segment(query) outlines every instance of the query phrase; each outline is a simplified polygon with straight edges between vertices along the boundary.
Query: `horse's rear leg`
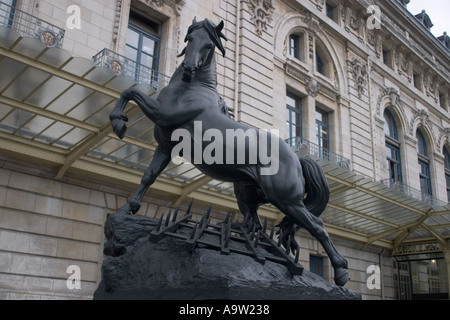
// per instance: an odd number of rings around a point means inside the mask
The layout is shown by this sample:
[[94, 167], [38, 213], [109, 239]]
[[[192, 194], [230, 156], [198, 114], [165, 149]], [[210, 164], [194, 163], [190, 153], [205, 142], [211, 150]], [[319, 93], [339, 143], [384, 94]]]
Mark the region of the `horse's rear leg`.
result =
[[263, 199], [258, 193], [257, 186], [247, 185], [243, 185], [239, 183], [234, 183], [234, 190], [238, 205], [241, 212], [244, 216], [245, 220], [250, 225], [250, 229], [253, 229], [253, 224], [256, 230], [262, 229], [262, 225], [261, 221], [257, 212], [258, 206], [263, 203], [267, 203], [267, 200]]
[[344, 270], [348, 268], [348, 264], [344, 257], [340, 255], [331, 240], [321, 219], [315, 216], [307, 210], [303, 203], [297, 205], [287, 204], [276, 204], [277, 207], [298, 225], [305, 229], [320, 242], [330, 258], [333, 267], [335, 272], [335, 283], [340, 286], [343, 286], [349, 281], [348, 271]]

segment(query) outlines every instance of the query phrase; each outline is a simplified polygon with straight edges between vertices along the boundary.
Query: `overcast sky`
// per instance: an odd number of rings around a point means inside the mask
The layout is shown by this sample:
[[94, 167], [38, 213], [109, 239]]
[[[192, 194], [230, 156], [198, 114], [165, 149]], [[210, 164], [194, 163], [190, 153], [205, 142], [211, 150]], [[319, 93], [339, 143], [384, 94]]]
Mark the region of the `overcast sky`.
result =
[[431, 28], [431, 32], [437, 37], [441, 36], [445, 30], [450, 36], [450, 0], [411, 0], [407, 7], [409, 11], [413, 14], [419, 14], [422, 10], [426, 10], [426, 11], [434, 25], [435, 26]]

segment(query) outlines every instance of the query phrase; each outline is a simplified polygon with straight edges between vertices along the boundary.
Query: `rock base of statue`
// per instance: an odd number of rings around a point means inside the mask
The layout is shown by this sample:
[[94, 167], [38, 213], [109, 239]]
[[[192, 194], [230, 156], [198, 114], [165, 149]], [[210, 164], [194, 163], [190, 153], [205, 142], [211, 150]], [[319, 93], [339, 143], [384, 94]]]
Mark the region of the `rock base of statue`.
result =
[[263, 265], [251, 257], [235, 253], [227, 255], [198, 245], [193, 252], [185, 249], [185, 242], [168, 236], [157, 243], [149, 242], [149, 234], [157, 228], [158, 220], [118, 213], [109, 216], [105, 226], [107, 241], [104, 252], [105, 256], [102, 267], [102, 280], [94, 296], [94, 300], [361, 300], [361, 294], [347, 289], [332, 285], [321, 278], [305, 270], [302, 276], [293, 276], [284, 265], [269, 261]]

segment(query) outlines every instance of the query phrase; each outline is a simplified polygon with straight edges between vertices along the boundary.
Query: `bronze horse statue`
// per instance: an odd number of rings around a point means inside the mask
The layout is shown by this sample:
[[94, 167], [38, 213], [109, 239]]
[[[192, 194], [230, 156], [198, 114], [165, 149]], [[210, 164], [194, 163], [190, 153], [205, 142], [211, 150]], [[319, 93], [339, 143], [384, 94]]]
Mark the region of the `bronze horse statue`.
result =
[[[185, 40], [188, 44], [180, 55], [185, 57], [183, 62], [174, 73], [168, 86], [161, 91], [156, 99], [152, 98], [133, 88], [124, 91], [110, 116], [114, 131], [121, 140], [126, 132], [128, 119], [124, 111], [129, 100], [135, 101], [145, 115], [155, 123], [155, 138], [158, 143], [152, 162], [144, 175], [139, 189], [120, 210], [132, 214], [137, 213], [145, 193], [172, 160], [174, 149], [180, 141], [173, 141], [173, 135], [176, 130], [183, 129], [190, 133], [194, 144], [195, 123], [201, 123], [203, 132], [210, 129], [218, 130], [223, 133], [230, 129], [247, 131], [254, 128], [233, 120], [224, 112], [223, 101], [217, 92], [217, 79], [215, 51], [216, 47], [225, 57], [225, 50], [221, 39], [227, 40], [223, 33], [224, 23], [216, 25], [207, 19], [197, 22], [195, 18], [189, 29]], [[299, 227], [308, 230], [321, 244], [330, 258], [334, 270], [336, 284], [343, 287], [349, 279], [347, 262], [337, 251], [325, 229], [323, 222], [319, 217], [326, 208], [330, 196], [326, 178], [321, 168], [315, 161], [308, 159], [300, 159], [283, 140], [268, 133], [270, 140], [278, 142], [279, 167], [276, 173], [269, 175], [262, 174], [263, 165], [259, 158], [256, 163], [233, 164], [223, 163], [208, 164], [204, 162], [194, 164], [200, 171], [214, 179], [234, 183], [235, 194], [241, 211], [246, 217], [252, 219], [255, 224], [260, 225], [257, 210], [260, 205], [270, 203], [286, 215], [281, 224], [281, 235], [284, 246], [300, 250], [294, 236]], [[224, 146], [224, 158], [229, 150]], [[178, 154], [186, 158], [194, 155]], [[203, 141], [202, 148], [209, 146]]]

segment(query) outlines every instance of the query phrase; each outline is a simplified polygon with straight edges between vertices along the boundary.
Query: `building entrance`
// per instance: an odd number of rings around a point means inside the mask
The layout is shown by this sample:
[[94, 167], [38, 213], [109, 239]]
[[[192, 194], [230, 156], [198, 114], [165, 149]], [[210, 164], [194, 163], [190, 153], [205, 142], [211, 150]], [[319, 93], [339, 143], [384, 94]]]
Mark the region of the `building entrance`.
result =
[[399, 300], [445, 300], [449, 299], [449, 295], [447, 273], [445, 260], [442, 254], [423, 254], [419, 255], [413, 255], [397, 257], [394, 266], [395, 297]]

